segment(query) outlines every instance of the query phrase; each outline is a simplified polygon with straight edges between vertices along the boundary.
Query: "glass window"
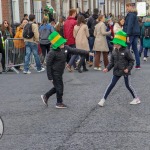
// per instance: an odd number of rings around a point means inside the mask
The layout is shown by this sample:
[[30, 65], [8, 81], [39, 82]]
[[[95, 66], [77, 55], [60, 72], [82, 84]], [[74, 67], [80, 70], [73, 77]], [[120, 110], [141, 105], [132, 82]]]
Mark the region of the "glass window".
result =
[[19, 1], [17, 0], [12, 0], [12, 4], [13, 14], [13, 19], [14, 23], [16, 23], [20, 22], [19, 8]]

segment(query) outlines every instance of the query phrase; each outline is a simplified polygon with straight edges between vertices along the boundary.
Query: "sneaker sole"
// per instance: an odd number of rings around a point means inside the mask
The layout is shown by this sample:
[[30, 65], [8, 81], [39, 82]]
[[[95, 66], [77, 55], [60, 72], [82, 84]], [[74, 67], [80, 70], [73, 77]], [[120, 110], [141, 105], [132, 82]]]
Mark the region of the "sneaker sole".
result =
[[67, 109], [67, 107], [64, 107], [54, 106], [58, 109]]
[[100, 107], [104, 107], [104, 105], [102, 105], [98, 103], [98, 104]]
[[48, 104], [46, 104], [44, 100], [43, 95], [41, 95], [41, 98], [45, 106], [48, 106]]
[[141, 101], [136, 102], [138, 103], [130, 103], [130, 105], [136, 105], [141, 103]]

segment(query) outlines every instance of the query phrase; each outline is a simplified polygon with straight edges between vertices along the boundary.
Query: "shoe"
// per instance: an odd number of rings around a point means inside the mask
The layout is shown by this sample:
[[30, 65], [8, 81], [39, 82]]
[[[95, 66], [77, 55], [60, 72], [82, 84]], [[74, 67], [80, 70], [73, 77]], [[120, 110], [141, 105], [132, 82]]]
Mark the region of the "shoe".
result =
[[30, 70], [26, 71], [24, 69], [23, 74], [31, 74], [31, 72], [29, 71]]
[[89, 62], [89, 67], [92, 67], [93, 66], [93, 62]]
[[78, 68], [78, 72], [81, 73], [82, 73], [82, 72], [81, 68]]
[[131, 106], [132, 105], [140, 104], [142, 102], [138, 99], [140, 98], [134, 98], [133, 101], [130, 102]]
[[144, 56], [143, 61], [147, 61], [147, 58], [145, 57]]
[[41, 73], [39, 72], [44, 72], [45, 70], [45, 68], [41, 68], [41, 70], [36, 71], [38, 72]]
[[105, 99], [103, 97], [98, 104], [99, 106], [103, 107], [105, 102]]
[[70, 72], [72, 72], [72, 70], [70, 66], [68, 65], [66, 65], [66, 69]]
[[85, 72], [89, 71], [86, 67], [85, 69], [84, 67], [83, 72]]
[[139, 66], [135, 66], [135, 70], [136, 69], [140, 70], [142, 68]]
[[61, 103], [57, 103], [56, 106], [57, 109], [66, 109], [67, 107], [65, 104]]
[[45, 106], [48, 106], [48, 100], [45, 95], [41, 95], [41, 98]]
[[101, 67], [94, 67], [94, 70], [101, 71], [102, 70]]

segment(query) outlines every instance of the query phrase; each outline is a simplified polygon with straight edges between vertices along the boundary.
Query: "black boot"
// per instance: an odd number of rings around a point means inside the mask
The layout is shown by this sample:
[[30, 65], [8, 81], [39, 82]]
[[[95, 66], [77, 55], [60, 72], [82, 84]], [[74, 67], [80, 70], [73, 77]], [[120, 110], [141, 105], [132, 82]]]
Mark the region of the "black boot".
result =
[[81, 73], [82, 73], [81, 66], [79, 63], [78, 68], [78, 72]]
[[85, 61], [83, 64], [83, 72], [89, 71], [86, 67]]

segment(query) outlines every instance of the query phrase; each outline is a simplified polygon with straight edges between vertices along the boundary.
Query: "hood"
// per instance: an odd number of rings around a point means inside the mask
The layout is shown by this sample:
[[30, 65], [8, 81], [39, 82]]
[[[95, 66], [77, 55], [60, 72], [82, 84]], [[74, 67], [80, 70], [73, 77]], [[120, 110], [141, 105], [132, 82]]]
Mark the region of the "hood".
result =
[[93, 14], [92, 16], [95, 20], [98, 19], [98, 15], [97, 14]]
[[69, 20], [77, 20], [73, 17], [70, 16], [66, 19]]
[[146, 27], [150, 26], [150, 22], [145, 22], [144, 25]]

